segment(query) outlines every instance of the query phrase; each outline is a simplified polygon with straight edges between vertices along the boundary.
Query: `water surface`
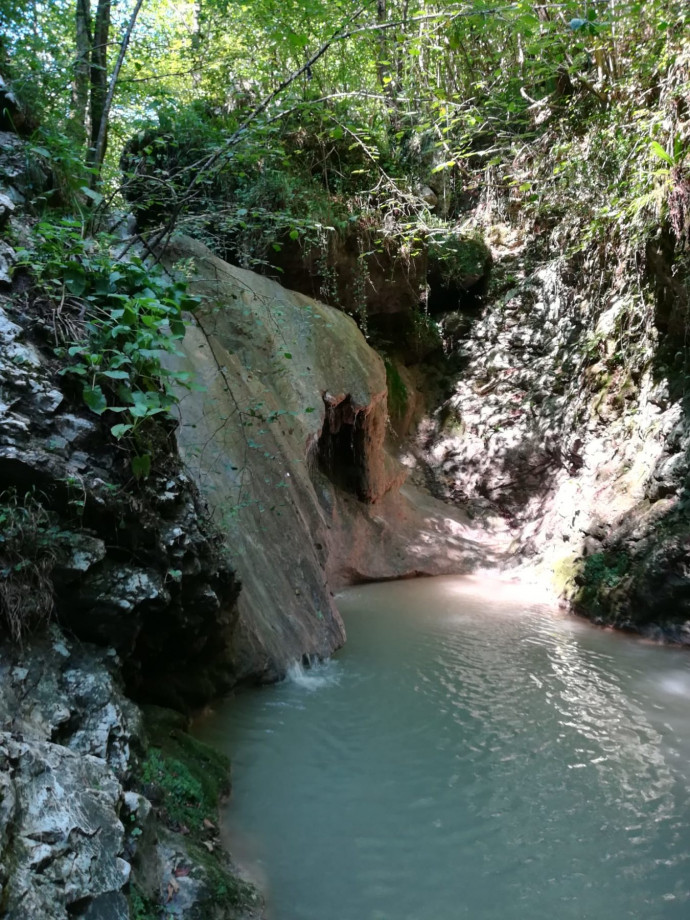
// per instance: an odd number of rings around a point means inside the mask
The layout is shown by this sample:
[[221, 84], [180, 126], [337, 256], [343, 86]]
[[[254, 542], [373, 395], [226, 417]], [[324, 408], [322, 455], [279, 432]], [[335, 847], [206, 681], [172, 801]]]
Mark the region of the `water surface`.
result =
[[277, 686], [244, 693], [223, 705], [199, 727], [201, 734], [233, 758], [234, 792], [224, 817], [231, 850], [265, 881], [273, 920], [624, 920], [686, 920], [690, 915], [690, 658], [684, 653], [605, 632], [530, 600], [524, 589], [481, 578], [444, 578], [369, 586], [348, 590], [339, 598], [349, 642], [335, 660]]

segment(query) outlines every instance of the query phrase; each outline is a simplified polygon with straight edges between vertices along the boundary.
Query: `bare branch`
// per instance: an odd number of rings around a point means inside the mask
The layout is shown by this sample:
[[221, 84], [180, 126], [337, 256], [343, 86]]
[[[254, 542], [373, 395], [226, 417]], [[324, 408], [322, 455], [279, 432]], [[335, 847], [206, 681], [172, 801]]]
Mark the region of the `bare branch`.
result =
[[108, 90], [104, 104], [93, 154], [93, 164], [97, 173], [99, 172], [104, 158], [107, 129], [110, 112], [119, 75], [124, 62], [127, 50], [143, 0], [137, 0], [121, 42], [118, 57], [112, 73]]

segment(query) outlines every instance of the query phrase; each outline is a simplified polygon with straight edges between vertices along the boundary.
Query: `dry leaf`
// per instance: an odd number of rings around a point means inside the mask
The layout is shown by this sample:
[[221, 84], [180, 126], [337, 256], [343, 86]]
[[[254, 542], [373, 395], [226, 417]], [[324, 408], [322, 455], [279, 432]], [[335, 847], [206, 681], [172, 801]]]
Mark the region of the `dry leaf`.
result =
[[166, 904], [173, 900], [174, 896], [179, 892], [179, 885], [173, 876], [171, 877], [168, 883], [167, 888], [167, 895]]

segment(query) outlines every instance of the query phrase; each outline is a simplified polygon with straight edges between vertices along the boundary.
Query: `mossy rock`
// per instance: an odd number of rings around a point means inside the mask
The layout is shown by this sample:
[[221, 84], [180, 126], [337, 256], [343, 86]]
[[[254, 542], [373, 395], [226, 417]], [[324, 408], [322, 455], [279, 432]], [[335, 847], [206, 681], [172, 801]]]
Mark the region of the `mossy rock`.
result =
[[446, 233], [442, 235], [432, 235], [429, 241], [428, 255], [430, 280], [434, 278], [444, 287], [450, 290], [467, 291], [487, 277], [491, 264], [491, 252], [480, 234], [466, 234]]
[[396, 421], [401, 419], [405, 414], [408, 404], [409, 396], [408, 391], [397, 364], [395, 361], [389, 358], [385, 358], [384, 362], [386, 370], [386, 375], [388, 395], [388, 408], [391, 418]]
[[213, 819], [220, 803], [230, 788], [230, 761], [226, 756], [190, 735], [186, 730], [186, 719], [175, 711], [149, 705], [144, 711], [146, 727], [150, 740], [150, 746], [146, 757], [140, 765], [139, 782], [143, 790], [155, 802], [159, 799], [168, 824], [174, 829], [179, 825], [185, 825], [192, 833], [203, 824], [204, 818]]
[[262, 916], [262, 899], [256, 888], [240, 877], [221, 841], [218, 830], [218, 807], [229, 790], [230, 762], [226, 756], [193, 737], [186, 730], [188, 722], [180, 713], [151, 705], [143, 710], [149, 743], [134, 778], [134, 787], [153, 803], [156, 824], [153, 848], [146, 853], [137, 852], [129, 895], [131, 916], [136, 920], [157, 920], [180, 917], [190, 920], [248, 920]]
[[605, 616], [609, 609], [608, 598], [611, 593], [620, 583], [626, 575], [630, 566], [630, 560], [628, 555], [624, 550], [595, 553], [584, 558], [575, 577], [575, 582], [580, 587], [574, 597], [575, 604], [586, 612], [601, 617]]
[[191, 842], [187, 847], [188, 854], [195, 867], [191, 874], [199, 884], [201, 894], [196, 904], [188, 914], [185, 920], [208, 920], [214, 916], [231, 917], [247, 917], [260, 908], [261, 900], [255, 887], [251, 884], [231, 873], [228, 866], [218, 856], [216, 852], [210, 852], [204, 847]]
[[559, 596], [564, 597], [571, 597], [577, 590], [576, 583], [576, 579], [582, 568], [582, 559], [576, 554], [571, 553], [559, 559], [553, 564], [552, 569], [551, 578], [554, 588]]

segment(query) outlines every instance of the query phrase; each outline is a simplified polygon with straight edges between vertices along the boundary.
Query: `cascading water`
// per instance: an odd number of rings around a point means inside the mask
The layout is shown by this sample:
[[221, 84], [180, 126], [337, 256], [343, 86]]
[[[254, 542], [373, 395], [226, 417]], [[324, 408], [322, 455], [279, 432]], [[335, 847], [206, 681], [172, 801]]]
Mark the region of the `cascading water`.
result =
[[685, 653], [601, 631], [530, 599], [529, 593], [488, 578], [451, 578], [382, 584], [348, 590], [339, 600], [350, 640], [338, 659], [310, 669], [296, 664], [284, 684], [241, 694], [199, 727], [206, 739], [226, 749], [234, 760], [234, 793], [225, 815], [233, 852], [264, 876], [273, 920], [555, 920], [624, 920], [685, 920], [690, 910], [690, 710], [690, 660]]

